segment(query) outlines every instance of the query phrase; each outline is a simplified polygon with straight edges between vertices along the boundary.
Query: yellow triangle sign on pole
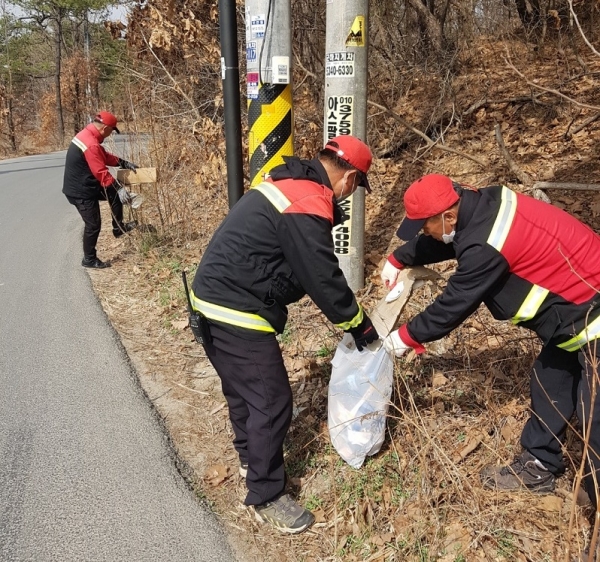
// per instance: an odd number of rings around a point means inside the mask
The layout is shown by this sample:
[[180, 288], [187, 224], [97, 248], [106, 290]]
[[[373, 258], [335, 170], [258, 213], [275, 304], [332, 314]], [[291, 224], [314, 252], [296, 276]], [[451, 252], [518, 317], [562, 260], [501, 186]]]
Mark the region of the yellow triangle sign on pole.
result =
[[345, 45], [348, 47], [350, 46], [355, 47], [364, 47], [365, 43], [364, 29], [365, 27], [365, 16], [356, 16], [352, 25], [349, 33], [347, 36]]

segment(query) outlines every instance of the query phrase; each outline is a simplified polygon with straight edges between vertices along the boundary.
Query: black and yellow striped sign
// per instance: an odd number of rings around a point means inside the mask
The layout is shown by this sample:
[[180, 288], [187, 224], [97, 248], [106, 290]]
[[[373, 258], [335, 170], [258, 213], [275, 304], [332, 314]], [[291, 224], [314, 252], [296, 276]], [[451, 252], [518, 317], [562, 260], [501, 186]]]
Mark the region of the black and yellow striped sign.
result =
[[283, 163], [283, 156], [293, 156], [293, 126], [292, 103], [292, 88], [290, 84], [264, 85], [260, 84], [257, 99], [250, 99], [248, 106], [250, 170], [251, 186], [255, 186], [264, 180], [264, 176], [274, 167]]

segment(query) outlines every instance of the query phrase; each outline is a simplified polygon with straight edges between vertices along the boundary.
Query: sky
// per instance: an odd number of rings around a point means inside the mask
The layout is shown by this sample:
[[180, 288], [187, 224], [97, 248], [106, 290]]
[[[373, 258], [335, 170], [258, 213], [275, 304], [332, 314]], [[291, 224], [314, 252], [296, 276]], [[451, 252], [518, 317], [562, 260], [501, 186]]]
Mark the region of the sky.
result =
[[[112, 21], [120, 20], [124, 23], [127, 23], [127, 17], [128, 7], [121, 5], [115, 5], [109, 8], [109, 19]], [[18, 7], [8, 2], [1, 0], [0, 3], [0, 10], [4, 11], [5, 10], [18, 16], [23, 14], [23, 11]], [[90, 21], [93, 21], [93, 18], [90, 18]]]
[[127, 16], [128, 8], [125, 6], [116, 6], [112, 8], [111, 7], [109, 15], [110, 20], [119, 20], [126, 24], [127, 20]]

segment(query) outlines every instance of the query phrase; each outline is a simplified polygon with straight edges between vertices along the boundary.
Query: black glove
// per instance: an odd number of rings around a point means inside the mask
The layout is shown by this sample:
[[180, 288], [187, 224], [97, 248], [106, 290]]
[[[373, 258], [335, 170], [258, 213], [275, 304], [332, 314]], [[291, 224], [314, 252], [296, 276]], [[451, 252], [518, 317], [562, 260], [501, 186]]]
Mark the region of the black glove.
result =
[[369, 344], [377, 340], [379, 336], [369, 317], [364, 313], [363, 321], [356, 327], [349, 330], [355, 341], [358, 350], [361, 351]]
[[130, 170], [135, 171], [139, 166], [123, 159], [119, 159], [119, 167]]

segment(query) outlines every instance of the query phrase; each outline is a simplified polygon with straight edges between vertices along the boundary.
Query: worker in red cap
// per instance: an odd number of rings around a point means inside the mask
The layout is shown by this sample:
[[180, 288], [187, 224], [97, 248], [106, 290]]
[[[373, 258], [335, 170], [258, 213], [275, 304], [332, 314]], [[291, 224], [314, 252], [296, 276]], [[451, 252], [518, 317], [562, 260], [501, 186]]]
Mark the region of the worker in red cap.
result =
[[378, 339], [378, 334], [349, 287], [335, 255], [332, 228], [345, 220], [339, 202], [353, 194], [360, 186], [370, 191], [367, 175], [373, 157], [368, 146], [353, 136], [341, 136], [330, 139], [314, 160], [304, 160], [294, 157], [284, 157], [285, 163], [272, 169], [265, 180], [252, 188], [237, 202], [215, 233], [203, 255], [192, 285], [191, 301], [204, 326], [204, 349], [221, 380], [235, 437], [233, 443], [240, 459], [240, 474], [245, 477], [248, 492], [244, 503], [253, 507], [257, 518], [286, 533], [301, 533], [314, 522], [314, 515], [286, 494], [283, 445], [292, 417], [292, 392], [276, 335], [283, 333], [287, 319], [287, 306], [307, 294], [335, 326], [352, 334], [359, 351]]
[[575, 411], [588, 438], [585, 479], [588, 494], [597, 508], [596, 478], [600, 477], [600, 392], [593, 391], [600, 351], [600, 236], [569, 214], [553, 206], [501, 186], [491, 186], [477, 190], [467, 189], [442, 174], [425, 175], [409, 187], [404, 196], [406, 215], [398, 230], [398, 236], [407, 242], [389, 256], [381, 274], [384, 284], [392, 288], [402, 268], [456, 259], [459, 265], [441, 295], [428, 307], [385, 339], [385, 347], [399, 357], [410, 348], [419, 353], [425, 352], [424, 343], [440, 339], [456, 328], [484, 302], [496, 320], [506, 320], [534, 331], [544, 344], [531, 372], [531, 415], [521, 435], [522, 453], [508, 466], [486, 468], [481, 474], [484, 487], [500, 490], [526, 489], [546, 493], [554, 490], [556, 477], [565, 471], [562, 449], [566, 429]]
[[111, 135], [113, 131], [119, 133], [117, 126], [117, 118], [110, 112], [100, 111], [89, 124], [73, 138], [67, 151], [63, 184], [63, 192], [70, 203], [76, 207], [84, 222], [82, 267], [101, 269], [111, 266], [97, 257], [96, 246], [101, 228], [100, 200], [108, 201], [111, 208], [113, 236], [118, 237], [134, 229], [137, 224], [135, 221], [123, 223], [123, 203], [130, 202], [130, 195], [109, 172], [108, 166], [136, 170], [136, 165], [106, 151], [102, 145], [103, 141]]

